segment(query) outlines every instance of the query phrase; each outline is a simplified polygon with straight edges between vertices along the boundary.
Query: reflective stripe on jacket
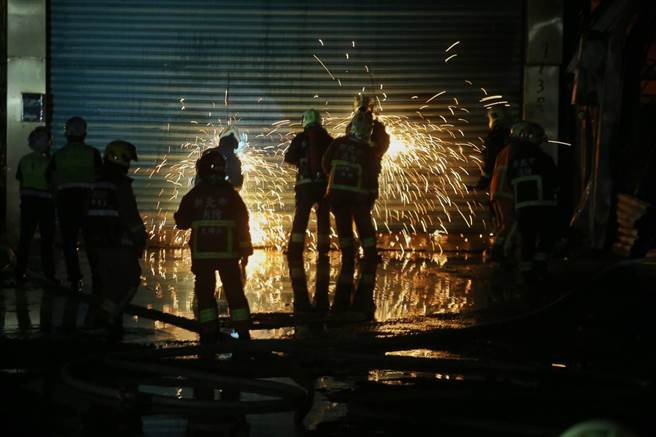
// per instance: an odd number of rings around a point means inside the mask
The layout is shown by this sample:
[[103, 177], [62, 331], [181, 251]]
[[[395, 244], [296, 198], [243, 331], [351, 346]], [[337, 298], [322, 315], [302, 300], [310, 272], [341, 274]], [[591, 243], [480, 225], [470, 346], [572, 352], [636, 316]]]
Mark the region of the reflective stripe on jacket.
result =
[[177, 211], [174, 215], [177, 229], [191, 229], [191, 237], [189, 242], [192, 252], [192, 260], [209, 260], [232, 259], [252, 254], [253, 250], [249, 231], [248, 214], [245, 204], [239, 195], [227, 181], [210, 182], [201, 180], [191, 191], [184, 196]]
[[327, 193], [332, 196], [339, 193], [355, 195], [366, 195], [374, 185], [377, 175], [373, 166], [375, 160], [374, 149], [369, 144], [350, 137], [341, 137], [333, 142], [323, 157], [323, 168], [329, 176]]

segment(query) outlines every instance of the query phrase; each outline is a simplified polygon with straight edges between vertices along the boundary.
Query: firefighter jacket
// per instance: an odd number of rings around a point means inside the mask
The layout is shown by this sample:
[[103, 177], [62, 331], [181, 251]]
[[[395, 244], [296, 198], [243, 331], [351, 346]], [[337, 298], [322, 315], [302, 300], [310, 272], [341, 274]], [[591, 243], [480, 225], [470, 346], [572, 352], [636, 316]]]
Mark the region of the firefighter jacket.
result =
[[371, 143], [362, 141], [350, 136], [345, 136], [333, 141], [323, 157], [322, 164], [325, 173], [329, 175], [327, 193], [332, 201], [363, 202], [367, 200], [371, 192], [372, 187], [376, 185], [375, 148]]
[[51, 160], [50, 156], [45, 153], [33, 152], [22, 157], [19, 162], [17, 171], [16, 178], [20, 183], [20, 193], [21, 197], [27, 196], [48, 199], [52, 199], [51, 187], [49, 179], [48, 170]]
[[183, 197], [178, 210], [174, 216], [177, 228], [185, 230], [191, 228], [191, 235], [189, 243], [191, 247], [192, 261], [209, 260], [217, 261], [223, 259], [236, 259], [253, 253], [249, 228], [249, 218], [247, 209], [242, 199], [229, 182], [225, 181], [211, 182], [201, 180], [199, 184]]
[[[374, 198], [377, 198], [379, 189], [378, 177], [382, 171], [382, 160], [390, 145], [390, 137], [386, 130], [385, 125], [378, 120], [374, 120], [370, 144], [371, 142], [372, 170], [376, 178], [372, 177], [368, 182], [367, 190]], [[348, 136], [350, 132], [350, 122], [346, 128], [346, 135]]]
[[512, 155], [508, 172], [508, 177], [514, 192], [515, 204], [515, 209], [520, 210], [524, 208], [539, 206], [557, 206], [558, 178], [557, 169], [551, 157], [538, 147], [524, 144], [512, 147]]
[[93, 184], [87, 214], [87, 222], [90, 246], [98, 248], [112, 248], [126, 246], [134, 248], [137, 254], [141, 256], [145, 247], [147, 236], [143, 221], [139, 213], [132, 187], [132, 179], [125, 175], [125, 170], [117, 165], [110, 163], [105, 163], [101, 170], [98, 180]]
[[297, 190], [308, 184], [317, 183], [326, 183], [326, 175], [323, 170], [322, 165], [322, 157], [332, 142], [332, 138], [322, 126], [315, 124], [306, 127], [304, 131], [296, 135], [293, 139], [284, 157], [284, 161], [297, 167], [296, 186]]
[[514, 199], [514, 195], [508, 179], [508, 168], [510, 163], [512, 147], [509, 145], [505, 147], [497, 154], [490, 184], [490, 201], [494, 201], [503, 198], [511, 201]]
[[99, 151], [91, 146], [81, 143], [68, 143], [54, 154], [49, 170], [52, 174], [56, 190], [61, 190], [71, 188], [82, 188], [91, 189], [102, 166], [102, 160]]

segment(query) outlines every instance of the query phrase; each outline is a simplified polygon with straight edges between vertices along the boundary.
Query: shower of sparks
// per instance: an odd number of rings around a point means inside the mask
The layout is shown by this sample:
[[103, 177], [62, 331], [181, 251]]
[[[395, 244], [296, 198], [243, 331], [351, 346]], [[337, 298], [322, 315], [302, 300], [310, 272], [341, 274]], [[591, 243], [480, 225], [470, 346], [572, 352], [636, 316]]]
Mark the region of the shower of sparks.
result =
[[446, 93], [446, 90], [443, 90], [434, 95], [425, 102], [425, 103], [429, 103], [430, 102], [436, 98]]
[[546, 142], [550, 143], [562, 145], [568, 146], [572, 146], [572, 144], [568, 142], [561, 141], [555, 140], [549, 140]]
[[335, 77], [321, 60], [315, 55], [313, 55], [313, 56], [320, 64], [325, 70], [328, 73], [332, 80], [333, 80], [337, 79]]
[[503, 101], [499, 101], [485, 104], [484, 106], [489, 109], [490, 108], [494, 106], [501, 105], [505, 105], [509, 104], [509, 102], [505, 100], [501, 100]]
[[459, 44], [460, 44], [460, 41], [457, 41], [455, 42], [448, 47], [445, 51], [445, 53], [450, 51], [453, 48]]
[[[403, 251], [419, 248], [442, 251], [440, 244], [448, 232], [447, 227], [481, 229], [485, 227], [485, 206], [468, 189], [476, 175], [472, 170], [481, 166], [480, 146], [463, 138], [470, 122], [466, 117], [471, 112], [454, 96], [452, 105], [431, 107], [427, 104], [449, 92], [444, 89], [429, 98], [414, 117], [396, 115], [383, 111], [387, 95], [382, 92], [383, 84], [376, 86], [371, 76], [371, 88], [362, 87], [363, 92], [374, 88], [379, 120], [384, 124], [391, 140], [389, 148], [383, 159], [380, 179], [380, 196], [374, 207], [374, 223], [379, 233], [386, 236], [383, 243], [386, 247]], [[280, 119], [258, 132], [242, 133], [237, 153], [241, 160], [244, 183], [240, 193], [249, 208], [251, 237], [255, 245], [283, 249], [286, 245], [292, 220], [294, 203], [293, 189], [295, 168], [282, 164], [284, 153], [294, 135], [300, 131], [300, 124], [289, 119]], [[239, 126], [239, 119], [215, 120], [206, 124], [194, 124], [197, 130], [193, 141], [182, 144], [179, 149], [162, 157], [147, 177], [164, 177], [171, 189], [160, 191], [157, 215], [146, 219], [152, 239], [162, 245], [182, 246], [187, 238], [186, 232], [172, 230], [171, 211], [176, 208], [180, 198], [194, 185], [195, 163], [205, 149], [218, 146], [219, 134], [229, 126]], [[323, 124], [333, 137], [342, 136], [351, 114], [325, 112]], [[501, 95], [489, 96], [485, 88], [480, 88], [483, 96], [478, 103], [483, 107], [507, 103]], [[316, 248], [314, 226], [312, 222], [306, 240], [311, 249]], [[342, 84], [315, 53], [314, 58], [337, 84]], [[228, 90], [223, 101], [227, 104]], [[411, 101], [420, 98], [413, 94]], [[334, 228], [331, 235], [336, 242]], [[456, 41], [446, 52], [456, 46]]]
[[504, 97], [501, 95], [494, 95], [492, 96], [487, 96], [483, 98], [479, 99], [479, 102], [484, 102], [492, 100], [501, 99]]

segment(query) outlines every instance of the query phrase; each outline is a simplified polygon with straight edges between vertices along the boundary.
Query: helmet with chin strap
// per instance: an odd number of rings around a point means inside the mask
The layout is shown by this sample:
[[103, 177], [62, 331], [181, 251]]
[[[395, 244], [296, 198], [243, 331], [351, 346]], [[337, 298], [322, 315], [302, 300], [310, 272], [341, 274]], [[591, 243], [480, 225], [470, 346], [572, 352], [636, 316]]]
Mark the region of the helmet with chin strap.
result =
[[123, 140], [116, 140], [111, 142], [106, 146], [104, 154], [104, 160], [123, 167], [129, 167], [131, 161], [135, 161], [138, 160], [136, 148], [133, 144]]
[[522, 121], [514, 124], [511, 128], [509, 139], [511, 143], [518, 144], [528, 144], [534, 146], [538, 146], [547, 141], [548, 138], [542, 126], [536, 123], [527, 121]]
[[370, 138], [373, 131], [373, 117], [371, 112], [358, 110], [353, 117], [351, 121], [350, 130], [350, 134], [360, 140], [369, 141]]
[[225, 168], [226, 164], [225, 159], [221, 153], [216, 148], [205, 150], [196, 163], [197, 176], [202, 180], [209, 181], [225, 180]]

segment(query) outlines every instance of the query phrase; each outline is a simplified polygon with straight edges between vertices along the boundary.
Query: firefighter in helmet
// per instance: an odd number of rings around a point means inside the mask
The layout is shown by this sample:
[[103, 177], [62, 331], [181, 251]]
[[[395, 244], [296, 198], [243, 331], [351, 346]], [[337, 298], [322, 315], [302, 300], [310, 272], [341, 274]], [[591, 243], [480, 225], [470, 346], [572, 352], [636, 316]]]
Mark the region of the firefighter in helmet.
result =
[[[379, 194], [379, 177], [382, 170], [382, 160], [390, 145], [390, 137], [386, 130], [385, 125], [375, 117], [375, 105], [374, 101], [370, 96], [363, 94], [359, 94], [354, 97], [353, 108], [354, 113], [361, 112], [367, 112], [372, 114], [373, 122], [372, 131], [369, 140], [371, 144], [371, 154], [373, 165], [373, 171], [375, 176], [370, 179], [367, 189], [369, 193], [367, 197], [367, 202], [372, 211]], [[346, 134], [350, 135], [350, 125], [348, 125]]]
[[484, 141], [483, 162], [482, 174], [477, 187], [482, 190], [487, 189], [493, 176], [493, 172], [496, 160], [498, 155], [503, 148], [508, 145], [508, 140], [513, 120], [511, 115], [507, 107], [500, 105], [491, 106], [487, 111], [488, 125], [489, 131]]
[[513, 189], [516, 219], [521, 238], [521, 251], [520, 270], [528, 282], [540, 279], [541, 275], [546, 274], [548, 257], [555, 241], [555, 225], [558, 184], [557, 169], [551, 157], [542, 150], [541, 145], [548, 140], [544, 130], [538, 123], [522, 121], [513, 125], [510, 132], [511, 156], [508, 172], [508, 178]]
[[225, 160], [225, 172], [227, 180], [232, 184], [235, 189], [239, 191], [243, 185], [244, 177], [242, 171], [242, 165], [241, 161], [235, 152], [238, 149], [240, 140], [240, 135], [238, 131], [235, 127], [231, 127], [221, 134], [218, 147], [217, 148]]
[[[102, 159], [97, 149], [86, 144], [87, 126], [86, 121], [80, 117], [72, 117], [65, 123], [65, 133], [67, 140], [67, 144], [54, 153], [49, 169], [55, 185], [56, 194], [55, 199], [61, 234], [62, 244], [68, 279], [72, 289], [80, 290], [82, 275], [80, 269], [77, 249], [78, 237], [81, 230], [86, 241], [86, 228], [84, 224], [91, 189], [102, 166]], [[93, 272], [94, 257], [92, 253], [87, 250], [87, 256]]]
[[218, 270], [228, 302], [232, 323], [240, 338], [249, 339], [250, 315], [249, 305], [244, 293], [241, 269], [246, 265], [249, 256], [253, 253], [246, 206], [238, 193], [226, 179], [224, 158], [215, 148], [204, 152], [196, 164], [198, 184], [184, 197], [174, 217], [178, 229], [191, 229], [190, 241], [192, 260], [192, 271], [195, 275], [194, 291], [199, 307], [200, 339], [204, 344], [217, 340], [218, 328], [218, 311], [215, 295], [216, 284], [215, 273]]
[[358, 110], [352, 118], [349, 135], [335, 139], [324, 155], [322, 163], [325, 173], [329, 175], [327, 194], [334, 215], [343, 261], [353, 259], [355, 252], [353, 234], [353, 221], [355, 223], [360, 241], [363, 248], [365, 259], [377, 259], [375, 231], [373, 224], [369, 202], [371, 194], [370, 188], [374, 185], [373, 179], [377, 178], [375, 161], [371, 159], [375, 147], [370, 140], [373, 128], [373, 116], [371, 112]]
[[111, 333], [121, 334], [122, 330], [122, 311], [134, 296], [140, 281], [141, 270], [139, 260], [143, 256], [147, 238], [145, 227], [139, 212], [132, 186], [132, 179], [127, 175], [131, 162], [138, 159], [135, 146], [127, 141], [116, 140], [107, 144], [103, 157], [103, 164], [98, 178], [91, 191], [86, 221], [88, 237], [87, 242], [95, 257], [94, 273], [100, 280], [100, 289], [94, 289], [94, 304], [92, 324], [107, 327]]
[[16, 282], [20, 285], [25, 279], [25, 274], [28, 262], [31, 243], [37, 226], [40, 232], [41, 258], [43, 273], [49, 281], [56, 282], [53, 248], [55, 221], [55, 208], [53, 200], [51, 186], [47, 171], [51, 159], [50, 150], [52, 139], [50, 132], [46, 127], [41, 126], [34, 129], [28, 137], [29, 147], [34, 151], [24, 156], [19, 161], [16, 177], [20, 185], [20, 237], [17, 255]]
[[284, 161], [298, 168], [295, 186], [295, 212], [290, 239], [288, 245], [288, 256], [297, 257], [301, 255], [303, 251], [306, 231], [311, 210], [315, 206], [317, 219], [317, 249], [320, 254], [328, 253], [329, 247], [330, 225], [329, 206], [327, 201], [324, 197], [327, 185], [327, 178], [322, 168], [321, 163], [323, 155], [333, 140], [323, 127], [320, 113], [316, 110], [310, 109], [303, 114], [303, 132], [298, 133], [293, 139], [284, 157]]

